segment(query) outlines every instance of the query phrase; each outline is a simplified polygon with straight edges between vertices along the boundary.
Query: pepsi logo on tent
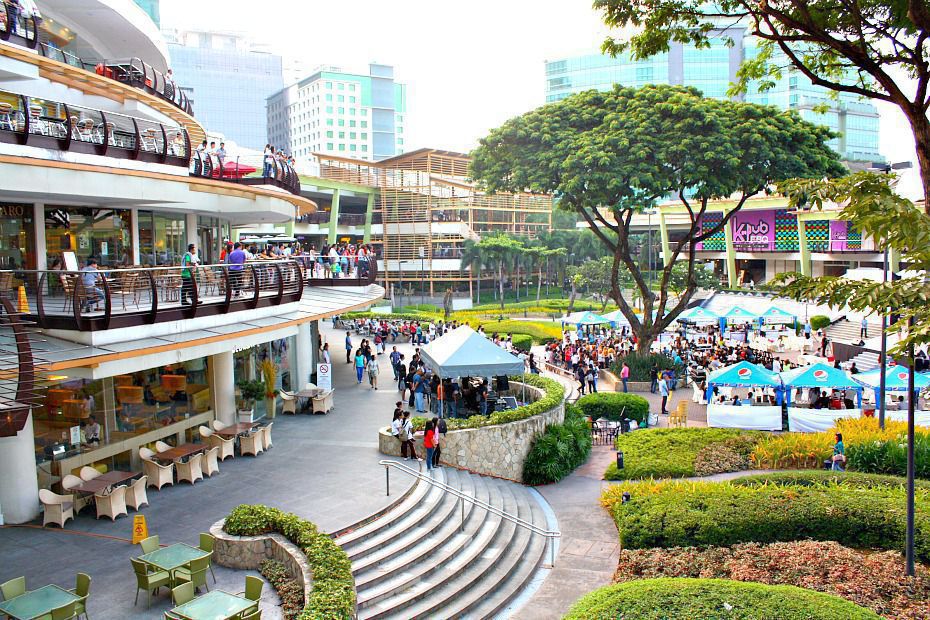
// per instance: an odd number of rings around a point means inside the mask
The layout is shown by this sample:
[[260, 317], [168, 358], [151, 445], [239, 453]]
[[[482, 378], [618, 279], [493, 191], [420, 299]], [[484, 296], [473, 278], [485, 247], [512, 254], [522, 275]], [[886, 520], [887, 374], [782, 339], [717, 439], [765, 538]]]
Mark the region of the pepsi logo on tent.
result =
[[745, 379], [750, 377], [753, 371], [749, 368], [744, 368], [746, 367], [739, 369], [737, 373], [739, 378]]
[[826, 371], [822, 369], [818, 369], [813, 372], [813, 376], [815, 380], [819, 381], [823, 381], [827, 379], [828, 375]]
[[909, 375], [905, 372], [899, 372], [897, 376], [901, 381], [907, 380], [908, 376]]

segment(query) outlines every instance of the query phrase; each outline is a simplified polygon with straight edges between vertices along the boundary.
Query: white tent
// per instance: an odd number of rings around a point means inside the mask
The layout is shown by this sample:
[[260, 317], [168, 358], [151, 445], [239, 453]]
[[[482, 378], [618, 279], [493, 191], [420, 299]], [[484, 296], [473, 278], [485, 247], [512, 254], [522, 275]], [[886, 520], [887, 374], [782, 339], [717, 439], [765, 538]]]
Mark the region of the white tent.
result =
[[525, 372], [524, 361], [498, 346], [465, 324], [447, 333], [421, 348], [421, 356], [426, 364], [441, 377], [452, 377], [473, 376], [484, 377], [521, 374]]

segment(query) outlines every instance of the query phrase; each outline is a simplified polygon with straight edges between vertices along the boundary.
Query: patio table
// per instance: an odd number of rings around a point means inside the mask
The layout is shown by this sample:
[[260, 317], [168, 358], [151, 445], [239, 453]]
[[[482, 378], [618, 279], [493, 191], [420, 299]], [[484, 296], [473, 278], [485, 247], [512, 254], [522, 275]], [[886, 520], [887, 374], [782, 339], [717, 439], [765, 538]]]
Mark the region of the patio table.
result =
[[251, 431], [258, 424], [254, 422], [250, 422], [248, 423], [239, 423], [228, 426], [220, 430], [214, 431], [217, 435], [224, 437], [234, 437]]
[[9, 600], [0, 603], [0, 612], [17, 620], [30, 620], [48, 613], [54, 609], [82, 598], [56, 585], [49, 585], [26, 593]]
[[74, 487], [69, 490], [92, 494], [96, 494], [119, 483], [126, 481], [141, 475], [142, 472], [129, 472], [118, 470], [113, 470], [97, 477], [89, 481], [85, 481], [81, 484]]
[[156, 454], [152, 457], [160, 461], [177, 461], [184, 458], [205, 450], [208, 446], [204, 444], [199, 444], [187, 443]]
[[157, 568], [173, 574], [174, 571], [188, 564], [195, 559], [208, 555], [208, 553], [202, 550], [183, 543], [176, 543], [169, 546], [161, 548], [139, 557], [140, 560]]
[[243, 612], [255, 606], [257, 602], [220, 590], [213, 590], [171, 610], [173, 614], [192, 620], [224, 620], [236, 617]]

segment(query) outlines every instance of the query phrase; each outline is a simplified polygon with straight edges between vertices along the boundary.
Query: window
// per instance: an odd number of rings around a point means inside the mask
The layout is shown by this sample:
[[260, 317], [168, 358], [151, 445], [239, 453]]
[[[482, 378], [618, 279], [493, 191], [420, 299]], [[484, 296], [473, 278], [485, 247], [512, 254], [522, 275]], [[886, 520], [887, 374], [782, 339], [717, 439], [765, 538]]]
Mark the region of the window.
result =
[[350, 139], [356, 139], [356, 132], [350, 132], [349, 135]]
[[403, 138], [397, 138], [397, 144], [399, 145], [403, 145], [404, 143]]
[[368, 134], [364, 132], [362, 132], [361, 135], [361, 139], [363, 140], [367, 140], [368, 138]]
[[333, 134], [335, 132], [331, 131], [327, 131], [326, 133], [326, 137], [328, 138], [332, 138], [334, 137]]
[[334, 147], [333, 143], [327, 143], [326, 148], [327, 146], [327, 150], [332, 151]]
[[349, 126], [351, 127], [355, 127], [356, 125], [356, 121], [354, 120], [350, 120], [349, 122]]
[[345, 108], [343, 107], [339, 107], [338, 110], [338, 114], [345, 114]]
[[339, 139], [344, 139], [345, 137], [345, 132], [340, 131], [338, 134]]
[[338, 83], [337, 86], [338, 90], [344, 90], [345, 86], [343, 83]]
[[368, 111], [367, 108], [362, 108], [361, 111], [361, 116], [366, 116], [368, 115]]
[[345, 100], [345, 99], [344, 95], [338, 95], [337, 97], [337, 101], [340, 102], [344, 102]]
[[345, 126], [345, 120], [343, 119], [339, 119], [338, 121], [338, 125], [341, 127]]
[[349, 90], [351, 91], [355, 91], [356, 89], [356, 84], [353, 83], [349, 85]]
[[331, 106], [326, 106], [326, 113], [333, 113], [333, 107]]
[[361, 151], [363, 152], [367, 152], [368, 150], [368, 146], [364, 144], [362, 145], [361, 146]]
[[332, 89], [332, 82], [326, 82], [325, 84], [325, 88], [328, 89]]
[[350, 115], [355, 115], [356, 113], [356, 109], [354, 108], [350, 108], [349, 111]]
[[356, 151], [356, 145], [354, 144], [350, 144], [350, 151]]
[[333, 95], [331, 94], [326, 94], [326, 101], [330, 101], [329, 102], [333, 101]]
[[361, 121], [360, 122], [360, 126], [363, 128], [367, 128], [368, 126], [368, 122], [363, 120]]
[[333, 126], [333, 119], [331, 118], [327, 118], [326, 121], [326, 125], [329, 126]]
[[338, 150], [341, 151], [345, 151], [345, 145], [344, 143], [340, 143], [338, 146]]
[[352, 96], [349, 97], [349, 102], [352, 103], [356, 103], [356, 97]]

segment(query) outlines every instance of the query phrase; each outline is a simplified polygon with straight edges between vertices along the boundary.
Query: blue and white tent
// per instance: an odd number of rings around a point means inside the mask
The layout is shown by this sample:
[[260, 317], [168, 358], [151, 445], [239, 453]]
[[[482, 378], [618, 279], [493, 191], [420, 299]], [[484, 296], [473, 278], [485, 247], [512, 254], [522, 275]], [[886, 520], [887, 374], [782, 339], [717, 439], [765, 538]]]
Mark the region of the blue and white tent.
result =
[[861, 407], [862, 385], [847, 375], [844, 371], [822, 363], [817, 363], [812, 365], [796, 368], [780, 374], [787, 392], [787, 404], [791, 406], [791, 390], [795, 388], [819, 388], [823, 390], [846, 390], [851, 389], [856, 391], [858, 396], [858, 403]]
[[[908, 378], [911, 370], [906, 366], [898, 365], [894, 366], [885, 366], [885, 371], [886, 391], [903, 392], [908, 392]], [[853, 375], [854, 380], [864, 386], [876, 390], [876, 402], [878, 402], [878, 390], [880, 389], [881, 369], [876, 368], [869, 371]], [[930, 386], [930, 376], [918, 372], [914, 377], [914, 390], [919, 391]]]
[[581, 326], [590, 325], [595, 325], [610, 324], [611, 320], [590, 311], [583, 311], [581, 312], [576, 312], [561, 319], [561, 324], [577, 325]]
[[686, 322], [690, 324], [713, 324], [719, 322], [720, 315], [706, 308], [699, 306], [695, 306], [682, 312], [675, 320], [681, 322]]
[[794, 324], [798, 318], [795, 315], [773, 305], [770, 307], [759, 316], [761, 323], [774, 324]]
[[761, 366], [745, 361], [741, 361], [736, 364], [713, 371], [707, 376], [708, 396], [712, 393], [712, 386], [747, 387], [769, 387], [778, 389], [782, 388], [782, 380], [778, 374]]
[[759, 315], [751, 312], [739, 306], [736, 306], [732, 308], [721, 317], [727, 324], [738, 324], [756, 321], [759, 319]]

